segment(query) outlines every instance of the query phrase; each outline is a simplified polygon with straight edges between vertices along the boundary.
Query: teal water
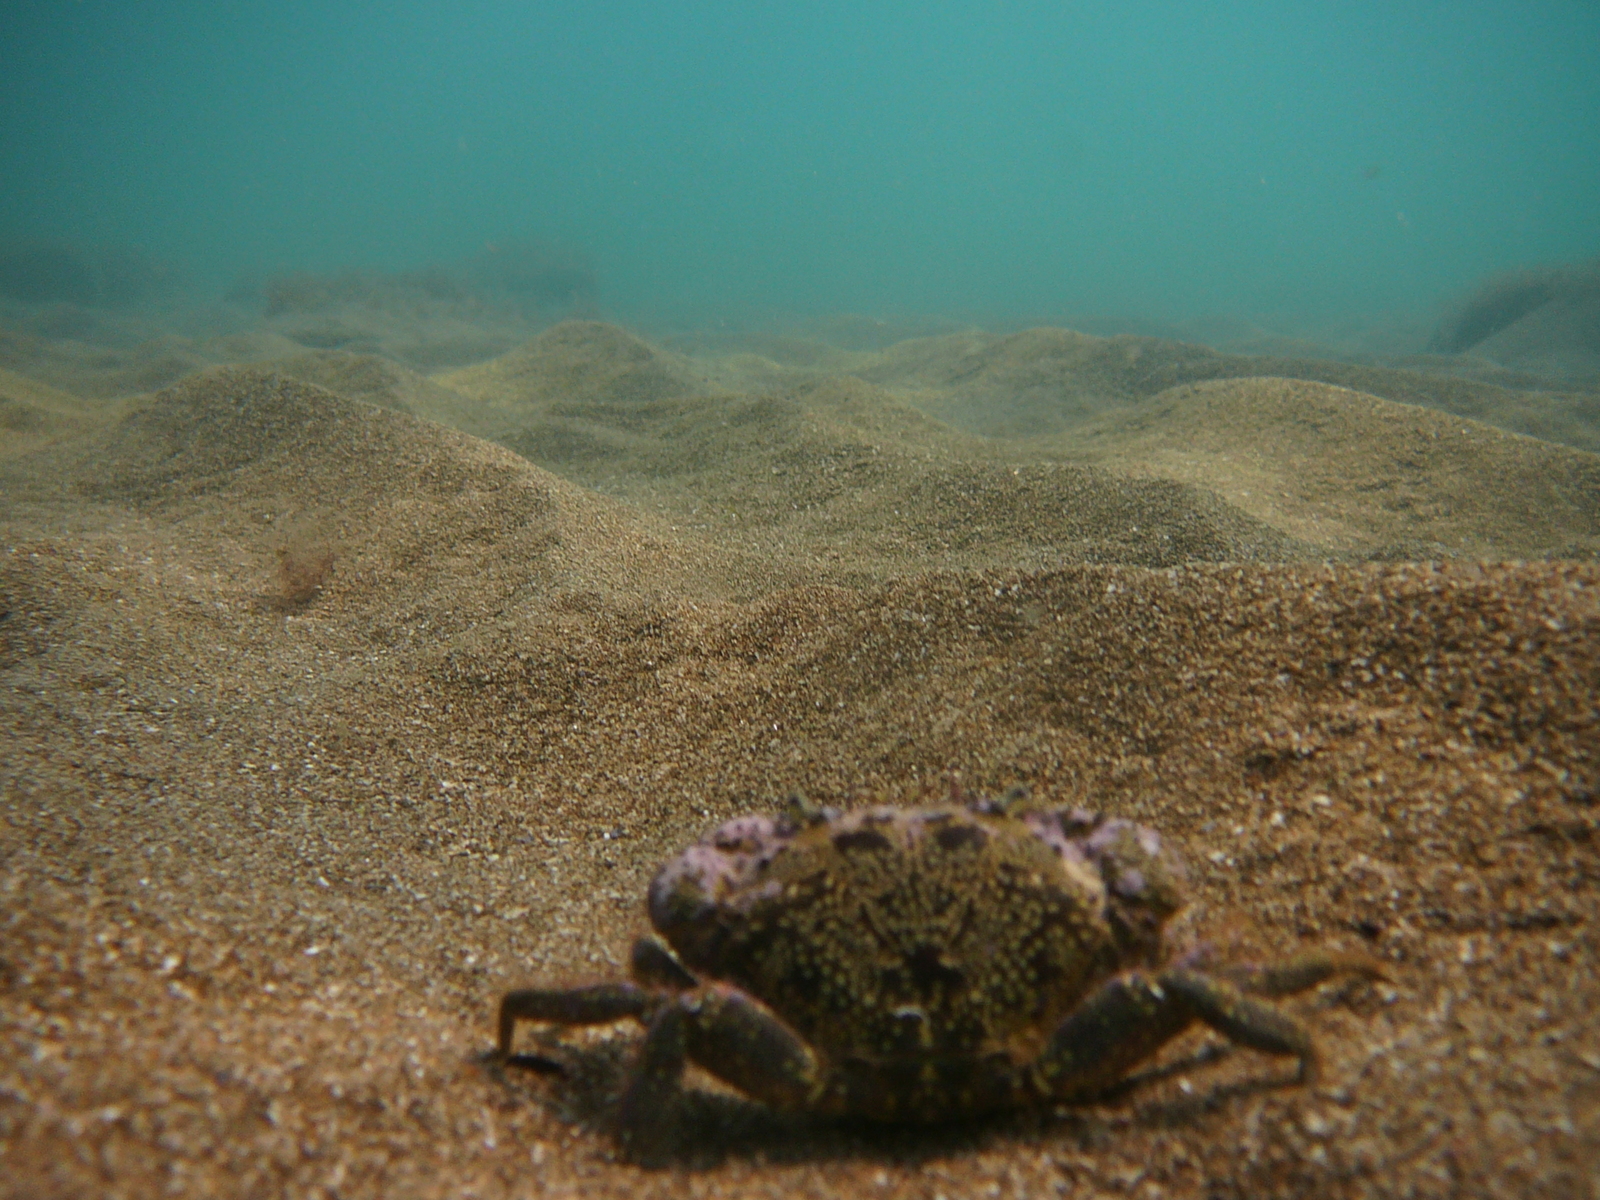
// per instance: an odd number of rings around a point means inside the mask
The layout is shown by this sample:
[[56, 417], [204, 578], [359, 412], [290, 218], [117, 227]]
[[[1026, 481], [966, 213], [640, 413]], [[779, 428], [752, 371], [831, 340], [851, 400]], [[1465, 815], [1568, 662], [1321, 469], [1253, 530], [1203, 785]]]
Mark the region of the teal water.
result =
[[613, 314], [707, 320], [838, 310], [1014, 317], [1040, 313], [1234, 314], [1318, 322], [1430, 307], [1493, 270], [1600, 256], [1600, 5], [1574, 2], [1072, 3], [705, 2], [219, 3], [38, 2], [0, 7], [0, 240], [134, 246], [214, 283], [288, 269], [397, 268], [462, 259], [507, 238], [547, 242], [589, 256], [600, 276], [602, 307]]

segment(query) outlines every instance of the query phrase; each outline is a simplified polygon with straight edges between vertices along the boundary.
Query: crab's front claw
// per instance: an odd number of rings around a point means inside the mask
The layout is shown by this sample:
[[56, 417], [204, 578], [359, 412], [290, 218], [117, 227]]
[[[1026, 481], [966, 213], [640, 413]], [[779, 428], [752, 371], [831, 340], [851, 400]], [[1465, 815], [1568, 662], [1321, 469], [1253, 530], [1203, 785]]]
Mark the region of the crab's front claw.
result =
[[1105, 1089], [1192, 1024], [1196, 1016], [1187, 1004], [1167, 994], [1154, 979], [1138, 973], [1115, 977], [1104, 984], [1059, 1025], [1034, 1063], [1028, 1078], [1037, 1099], [1067, 1100], [1085, 1098]]
[[736, 988], [714, 985], [684, 999], [683, 1005], [691, 1015], [686, 1027], [688, 1054], [696, 1063], [719, 1078], [778, 1111], [794, 1111], [812, 1107], [819, 1089], [820, 1065], [814, 1051], [790, 1027], [763, 1004]]
[[627, 1157], [644, 1165], [660, 1165], [670, 1157], [676, 1144], [681, 1105], [681, 1080], [685, 1063], [685, 1010], [680, 1003], [670, 1003], [657, 1012], [651, 1022], [617, 1109], [618, 1134]]
[[683, 993], [661, 1007], [652, 1018], [618, 1111], [620, 1137], [629, 1156], [647, 1165], [668, 1159], [676, 1145], [681, 1105], [681, 1078], [688, 1059], [730, 1085], [778, 1110], [797, 1110], [811, 1106], [818, 1090], [819, 1066], [813, 1050], [770, 1010], [737, 989], [714, 985]]

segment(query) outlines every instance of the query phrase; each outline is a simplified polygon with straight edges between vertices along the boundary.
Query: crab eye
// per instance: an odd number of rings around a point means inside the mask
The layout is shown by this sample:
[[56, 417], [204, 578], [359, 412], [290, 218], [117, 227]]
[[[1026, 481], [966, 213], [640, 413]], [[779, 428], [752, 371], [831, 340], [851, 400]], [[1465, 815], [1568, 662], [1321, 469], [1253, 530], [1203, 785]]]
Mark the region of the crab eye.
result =
[[1114, 885], [1114, 889], [1118, 895], [1130, 899], [1141, 898], [1147, 889], [1147, 882], [1144, 873], [1132, 867], [1124, 870], [1118, 875]]

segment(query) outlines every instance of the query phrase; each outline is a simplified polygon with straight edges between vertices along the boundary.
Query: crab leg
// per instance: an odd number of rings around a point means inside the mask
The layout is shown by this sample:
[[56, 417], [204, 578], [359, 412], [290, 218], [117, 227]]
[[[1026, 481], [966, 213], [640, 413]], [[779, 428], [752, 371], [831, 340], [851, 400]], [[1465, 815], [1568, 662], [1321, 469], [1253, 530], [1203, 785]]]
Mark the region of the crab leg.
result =
[[1315, 1050], [1307, 1033], [1300, 1024], [1278, 1009], [1249, 998], [1230, 982], [1195, 972], [1173, 970], [1161, 973], [1160, 986], [1175, 1006], [1186, 1006], [1190, 1013], [1236, 1043], [1273, 1055], [1300, 1058], [1303, 1079], [1315, 1067]]
[[1382, 963], [1368, 955], [1357, 952], [1313, 952], [1278, 964], [1260, 965], [1232, 965], [1219, 972], [1243, 991], [1258, 995], [1279, 996], [1298, 994], [1338, 974], [1352, 974], [1374, 979], [1385, 979], [1386, 974]]
[[1381, 977], [1377, 962], [1358, 955], [1320, 955], [1292, 961], [1279, 967], [1249, 968], [1222, 976], [1185, 969], [1169, 969], [1152, 978], [1136, 972], [1109, 980], [1058, 1027], [1032, 1068], [1032, 1088], [1042, 1097], [1062, 1099], [1101, 1091], [1197, 1021], [1202, 1021], [1236, 1043], [1274, 1055], [1299, 1057], [1303, 1082], [1315, 1073], [1315, 1050], [1306, 1031], [1290, 1016], [1245, 994], [1246, 989], [1259, 994], [1282, 995], [1304, 991], [1339, 972]]
[[510, 1054], [517, 1020], [527, 1020], [566, 1025], [588, 1025], [609, 1023], [628, 1018], [641, 1018], [657, 1001], [650, 993], [631, 983], [608, 983], [573, 989], [545, 990], [536, 989], [508, 992], [503, 999], [498, 1013], [499, 1049], [502, 1056]]

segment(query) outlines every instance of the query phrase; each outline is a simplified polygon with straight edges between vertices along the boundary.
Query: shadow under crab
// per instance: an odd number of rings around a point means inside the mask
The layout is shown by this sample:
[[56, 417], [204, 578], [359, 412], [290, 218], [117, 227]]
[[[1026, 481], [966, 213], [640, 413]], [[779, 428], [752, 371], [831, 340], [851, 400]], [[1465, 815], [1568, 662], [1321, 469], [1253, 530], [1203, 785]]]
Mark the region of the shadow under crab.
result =
[[508, 1056], [521, 1019], [568, 1026], [635, 1020], [648, 1030], [616, 1106], [617, 1129], [629, 1154], [649, 1162], [671, 1153], [688, 1121], [681, 1077], [688, 1061], [779, 1113], [930, 1123], [1100, 1096], [1197, 1021], [1242, 1046], [1299, 1060], [1301, 1080], [1315, 1071], [1315, 1047], [1300, 1024], [1261, 998], [1301, 993], [1340, 973], [1382, 977], [1381, 965], [1366, 955], [1319, 952], [1272, 965], [1211, 965], [1199, 950], [1172, 959], [1162, 929], [1186, 902], [1184, 864], [1155, 830], [1078, 809], [1034, 809], [1012, 796], [923, 808], [815, 809], [796, 799], [782, 814], [729, 820], [661, 868], [648, 891], [654, 935], [634, 945], [631, 982], [510, 992], [501, 1001], [498, 1049]]

